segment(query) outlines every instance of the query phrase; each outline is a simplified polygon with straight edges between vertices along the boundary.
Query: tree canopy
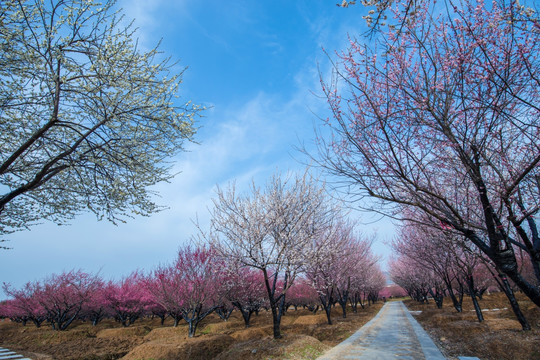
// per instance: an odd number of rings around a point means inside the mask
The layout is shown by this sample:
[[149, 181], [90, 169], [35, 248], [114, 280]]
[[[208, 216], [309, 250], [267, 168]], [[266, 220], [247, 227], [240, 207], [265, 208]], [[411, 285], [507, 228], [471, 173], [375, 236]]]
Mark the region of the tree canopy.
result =
[[[538, 14], [533, 9], [512, 1], [500, 1], [489, 4], [473, 0], [454, 2], [448, 0], [442, 10], [435, 9], [430, 1], [420, 1], [414, 14], [397, 7], [394, 12], [399, 27], [388, 27], [370, 47], [356, 39], [351, 39], [349, 48], [340, 54], [332, 81], [322, 82], [333, 115], [326, 123], [333, 136], [319, 139], [319, 164], [343, 181], [345, 194], [359, 198], [361, 207], [401, 219], [407, 218], [405, 210], [414, 208], [440, 228], [466, 238], [493, 262], [502, 277], [508, 277], [540, 307], [540, 295], [537, 284], [540, 280], [540, 239], [537, 228], [540, 152], [538, 105], [540, 64], [538, 60], [539, 28]], [[527, 253], [537, 279], [531, 282], [519, 271], [516, 249]]]
[[91, 0], [55, 0], [31, 2], [8, 0], [0, 2], [0, 236], [28, 227], [43, 219], [64, 223], [86, 209], [94, 212], [100, 219], [105, 218], [114, 222], [137, 214], [148, 215], [161, 209], [153, 202], [150, 186], [173, 177], [170, 161], [172, 157], [182, 151], [186, 141], [192, 141], [196, 131], [194, 119], [201, 108], [188, 102], [180, 102], [177, 96], [183, 70], [159, 52], [158, 47], [141, 51], [131, 25], [127, 25], [122, 13], [115, 9], [115, 1], [100, 4]]

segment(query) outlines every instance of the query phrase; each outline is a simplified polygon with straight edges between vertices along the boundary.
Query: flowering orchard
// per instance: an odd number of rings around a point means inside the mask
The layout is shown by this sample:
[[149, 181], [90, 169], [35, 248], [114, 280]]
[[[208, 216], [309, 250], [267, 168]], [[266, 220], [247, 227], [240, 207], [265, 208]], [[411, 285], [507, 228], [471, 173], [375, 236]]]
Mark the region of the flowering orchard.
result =
[[251, 194], [237, 195], [232, 186], [226, 191], [218, 190], [211, 231], [207, 238], [210, 244], [182, 247], [171, 264], [159, 266], [147, 273], [135, 272], [118, 281], [105, 281], [98, 276], [76, 271], [53, 275], [41, 281], [26, 284], [22, 289], [15, 289], [4, 283], [4, 290], [10, 299], [0, 304], [0, 316], [25, 324], [30, 320], [38, 327], [45, 321], [56, 330], [65, 330], [76, 320], [90, 321], [94, 326], [106, 318], [114, 319], [127, 328], [142, 317], [160, 317], [163, 324], [166, 317], [171, 318], [175, 327], [183, 320], [188, 324], [188, 337], [194, 336], [201, 321], [215, 311], [225, 322], [234, 310], [239, 310], [247, 328], [252, 316], [262, 310], [271, 311], [274, 324], [274, 337], [281, 337], [280, 321], [290, 307], [304, 307], [316, 313], [321, 306], [325, 310], [330, 324], [330, 307], [340, 304], [345, 318], [349, 302], [354, 312], [367, 303], [377, 300], [379, 291], [385, 286], [385, 279], [370, 248], [372, 241], [359, 234], [354, 225], [346, 221], [338, 206], [327, 198], [324, 189], [308, 175], [294, 177], [273, 177], [265, 189], [253, 188]]
[[[501, 285], [524, 329], [529, 328], [512, 293], [512, 288], [519, 289], [540, 307], [540, 238], [537, 225], [540, 194], [540, 57], [540, 23], [537, 12], [524, 2], [502, 0], [490, 2], [470, 0], [459, 1], [447, 0], [441, 4], [430, 1], [404, 2], [372, 1], [379, 22], [383, 13], [393, 15], [392, 26], [384, 27], [380, 22], [370, 44], [351, 37], [349, 48], [338, 54], [332, 79], [321, 83], [333, 116], [324, 123], [332, 133], [328, 138], [320, 136], [318, 161], [326, 170], [339, 177], [348, 195], [357, 197], [360, 206], [407, 222], [396, 248], [401, 256], [394, 264], [395, 276], [405, 282], [416, 279], [411, 295], [421, 298], [429, 294], [439, 300], [444, 292], [458, 297], [452, 299], [458, 312], [463, 292], [467, 292], [475, 303], [484, 282], [478, 272], [497, 275], [493, 281]], [[433, 229], [416, 229], [414, 221]]]
[[[374, 261], [366, 260], [365, 264], [360, 257], [367, 255], [370, 244], [363, 241], [357, 242], [352, 227], [345, 224], [343, 212], [334, 202], [329, 199], [324, 188], [306, 172], [302, 175], [274, 175], [262, 189], [253, 185], [248, 194], [238, 194], [233, 184], [226, 189], [218, 189], [212, 212], [212, 220], [210, 232], [203, 235], [225, 262], [251, 269], [250, 276], [259, 276], [262, 281], [265, 295], [265, 302], [272, 312], [274, 338], [281, 338], [280, 322], [292, 300], [297, 299], [313, 309], [319, 309], [314, 304], [320, 300], [324, 309], [338, 302], [345, 306], [353, 289], [351, 280], [359, 276], [358, 269], [350, 265], [356, 260], [365, 265]], [[320, 285], [319, 279], [309, 274], [322, 267], [318, 259], [335, 259], [340, 276], [329, 280], [324, 286]], [[313, 286], [303, 294], [299, 293], [301, 286]], [[368, 272], [373, 270], [368, 266], [363, 266], [360, 272]], [[358, 257], [354, 259], [355, 250]], [[383, 287], [384, 283], [377, 285]]]

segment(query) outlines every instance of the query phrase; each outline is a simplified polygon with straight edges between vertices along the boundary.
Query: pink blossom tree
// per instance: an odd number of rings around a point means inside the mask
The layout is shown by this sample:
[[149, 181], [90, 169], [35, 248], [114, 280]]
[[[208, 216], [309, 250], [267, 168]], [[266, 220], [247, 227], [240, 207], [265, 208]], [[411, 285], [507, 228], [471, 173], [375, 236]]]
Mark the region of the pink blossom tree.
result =
[[[364, 283], [364, 285], [370, 286], [370, 292], [374, 295], [375, 288], [378, 284], [375, 280], [374, 275], [381, 270], [376, 265], [379, 259], [371, 252], [372, 241], [359, 235], [353, 233], [351, 228], [350, 238], [345, 248], [338, 261], [338, 266], [339, 274], [336, 278], [336, 299], [342, 308], [342, 316], [346, 319], [346, 314], [347, 304], [350, 299], [351, 294], [354, 289], [355, 279], [362, 279], [361, 273], [366, 272], [370, 274], [366, 277], [372, 281]], [[345, 234], [340, 234], [341, 238], [346, 238]]]
[[[406, 257], [415, 262], [420, 266], [434, 272], [444, 283], [457, 311], [461, 312], [463, 297], [465, 293], [469, 295], [473, 303], [479, 321], [483, 321], [483, 316], [477, 299], [489, 285], [491, 278], [486, 272], [483, 263], [492, 268], [492, 262], [475, 247], [469, 245], [461, 235], [447, 229], [438, 228], [426, 218], [422, 218], [421, 214], [416, 214], [416, 221], [407, 221], [401, 229], [400, 236], [394, 240], [393, 246], [397, 253]], [[524, 329], [530, 329], [529, 324], [521, 311], [513, 293], [509, 291], [505, 291], [514, 312]], [[454, 293], [454, 288], [457, 288], [457, 297]], [[457, 287], [451, 284], [456, 283]]]
[[14, 321], [20, 322], [25, 326], [27, 321], [32, 321], [36, 327], [40, 327], [43, 321], [47, 320], [47, 314], [45, 310], [38, 300], [38, 295], [41, 290], [41, 284], [38, 282], [28, 282], [20, 289], [13, 289], [9, 284], [3, 283], [3, 292], [11, 298], [0, 305], [1, 310], [0, 312], [1, 316], [9, 318]]
[[336, 302], [341, 305], [343, 317], [346, 317], [346, 308], [351, 296], [360, 285], [361, 273], [370, 272], [377, 259], [373, 258], [370, 251], [371, 241], [355, 233], [355, 225], [344, 221], [339, 221], [333, 227], [329, 227], [325, 233], [315, 240], [314, 245], [319, 248], [318, 254], [307, 259], [304, 267], [306, 276], [318, 294], [320, 303], [326, 314], [328, 323], [332, 325], [331, 314], [331, 308]]
[[184, 319], [188, 324], [188, 336], [193, 337], [200, 322], [207, 316], [215, 310], [218, 305], [217, 300], [218, 290], [222, 277], [221, 266], [214, 251], [210, 248], [185, 246], [179, 250], [177, 259], [172, 265], [159, 267], [153, 273], [153, 277], [150, 281], [146, 280], [146, 288], [152, 297], [153, 301], [161, 305], [174, 320], [174, 326], [177, 326], [180, 319]]
[[375, 303], [379, 298], [379, 294], [386, 284], [387, 280], [378, 263], [376, 263], [371, 267], [367, 281], [365, 287], [367, 295], [368, 302]]
[[[459, 250], [459, 244], [452, 238], [446, 238], [450, 234], [445, 234], [441, 229], [437, 229], [432, 226], [426, 226], [421, 223], [421, 218], [416, 221], [412, 221], [404, 222], [399, 231], [399, 235], [395, 237], [392, 243], [392, 247], [397, 254], [408, 258], [422, 268], [428, 271], [435, 273], [443, 282], [457, 312], [462, 312], [462, 306], [464, 291], [464, 285], [461, 280], [456, 255]], [[414, 216], [409, 213], [409, 217]]]
[[401, 256], [402, 257], [392, 258], [389, 262], [389, 271], [392, 281], [406, 290], [409, 296], [413, 299], [419, 302], [428, 302], [427, 297], [429, 293], [429, 289], [434, 285], [433, 273], [421, 267], [414, 261], [407, 257]]
[[108, 317], [113, 316], [107, 298], [107, 290], [104, 281], [98, 279], [98, 283], [94, 291], [90, 295], [90, 300], [83, 305], [80, 315], [80, 319], [81, 318], [85, 320], [90, 320], [93, 326], [95, 326], [104, 319]]
[[[332, 306], [336, 301], [336, 280], [339, 275], [338, 266], [338, 259], [340, 255], [343, 255], [342, 250], [344, 251], [345, 247], [343, 243], [337, 242], [330, 246], [321, 246], [322, 251], [318, 252], [318, 256], [312, 257], [304, 265], [306, 277], [316, 292], [320, 303], [327, 317], [328, 324], [332, 324], [331, 315], [331, 310]], [[325, 237], [334, 235], [332, 230], [331, 234], [324, 234]]]
[[228, 262], [224, 269], [225, 273], [224, 280], [221, 285], [220, 289], [223, 297], [239, 310], [243, 318], [246, 328], [250, 327], [250, 320], [253, 313], [258, 312], [263, 305], [267, 303], [267, 296], [262, 272], [252, 268], [243, 265], [237, 262]]
[[319, 305], [318, 306], [319, 301], [317, 291], [313, 287], [311, 283], [308, 279], [304, 277], [298, 278], [290, 289], [287, 298], [287, 302], [289, 306], [293, 306], [295, 310], [300, 306], [309, 310], [315, 313], [318, 311]]
[[[19, 309], [16, 305], [16, 300], [12, 299], [4, 300], [4, 301], [0, 302], [0, 319], [5, 319], [7, 318], [14, 322], [20, 323], [24, 326], [26, 326], [28, 320], [29, 320], [27, 316], [21, 311]], [[40, 322], [38, 328], [41, 324]]]
[[135, 271], [126, 277], [117, 282], [111, 281], [106, 285], [104, 295], [109, 309], [116, 320], [122, 324], [122, 326], [127, 327], [134, 323], [138, 319], [145, 314], [150, 303], [150, 299], [143, 284], [143, 277], [139, 272]]
[[[491, 260], [503, 278], [509, 277], [536, 305], [540, 307], [540, 244], [535, 217], [539, 210], [540, 134], [538, 130], [540, 89], [538, 85], [540, 36], [537, 14], [514, 2], [501, 1], [486, 5], [482, 1], [466, 0], [458, 3], [449, 0], [448, 12], [432, 17], [428, 2], [420, 2], [414, 16], [405, 19], [402, 11], [395, 11], [395, 17], [403, 26], [386, 31], [371, 50], [358, 40], [351, 39], [350, 48], [341, 54], [333, 82], [322, 84], [334, 117], [326, 122], [332, 130], [332, 140], [320, 139], [319, 163], [332, 173], [348, 181], [347, 192], [353, 191], [360, 199], [369, 197], [370, 201], [359, 203], [365, 208], [399, 218], [404, 205], [416, 208], [449, 229], [464, 236]], [[525, 251], [535, 271], [537, 282], [531, 283], [519, 272], [514, 245]]]
[[50, 322], [53, 329], [61, 331], [66, 330], [73, 321], [77, 319], [84, 306], [91, 301], [93, 292], [94, 294], [100, 286], [101, 282], [98, 276], [78, 271], [70, 271], [52, 275], [44, 279], [39, 290], [34, 295], [47, 314], [47, 320]]
[[398, 285], [392, 284], [386, 286], [380, 291], [379, 295], [380, 297], [389, 298], [398, 298], [407, 296], [406, 292], [403, 288]]

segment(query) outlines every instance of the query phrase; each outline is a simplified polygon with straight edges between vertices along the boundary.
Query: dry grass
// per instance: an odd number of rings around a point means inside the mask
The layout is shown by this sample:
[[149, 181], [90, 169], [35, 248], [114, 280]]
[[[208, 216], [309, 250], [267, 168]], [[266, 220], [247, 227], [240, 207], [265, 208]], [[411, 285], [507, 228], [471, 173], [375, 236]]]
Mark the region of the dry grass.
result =
[[470, 299], [465, 297], [463, 304], [463, 313], [457, 313], [453, 307], [450, 298], [445, 298], [443, 309], [437, 309], [434, 303], [426, 304], [420, 304], [411, 300], [404, 301], [410, 310], [418, 310], [423, 311], [415, 317], [444, 351], [446, 355], [452, 358], [459, 356], [474, 356], [484, 359], [507, 359], [511, 360], [526, 359], [540, 359], [540, 309], [521, 294], [516, 294], [521, 308], [531, 325], [532, 331], [522, 331], [519, 323], [516, 319], [504, 294], [498, 293], [486, 296], [480, 302], [481, 309], [487, 309], [491, 311], [483, 311], [485, 321], [479, 324]]
[[341, 318], [341, 309], [335, 307], [332, 318], [335, 325], [327, 325], [325, 316], [321, 314], [313, 315], [305, 310], [290, 310], [282, 319], [282, 339], [273, 340], [271, 314], [263, 311], [257, 316], [252, 316], [252, 326], [246, 329], [239, 313], [233, 313], [228, 322], [224, 322], [215, 315], [211, 315], [200, 324], [195, 338], [187, 338], [187, 325], [183, 324], [174, 329], [170, 319], [165, 322], [165, 326], [161, 326], [158, 319], [147, 319], [136, 322], [132, 327], [123, 328], [116, 322], [108, 320], [94, 327], [87, 323], [77, 323], [68, 330], [63, 332], [53, 331], [45, 325], [39, 330], [29, 323], [26, 327], [7, 321], [0, 321], [0, 345], [17, 351], [24, 355], [37, 360], [65, 359], [102, 360], [123, 359], [127, 360], [152, 359], [207, 359], [234, 360], [282, 359], [298, 360], [303, 359], [313, 359], [345, 339], [373, 317], [381, 307], [381, 302], [358, 312], [357, 315], [349, 312], [346, 319]]

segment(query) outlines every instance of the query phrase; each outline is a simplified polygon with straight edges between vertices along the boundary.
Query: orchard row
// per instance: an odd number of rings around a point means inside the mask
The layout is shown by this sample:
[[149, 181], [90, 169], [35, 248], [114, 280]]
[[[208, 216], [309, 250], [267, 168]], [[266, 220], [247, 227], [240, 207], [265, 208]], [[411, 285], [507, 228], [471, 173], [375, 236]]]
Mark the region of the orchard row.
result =
[[337, 55], [333, 76], [322, 87], [333, 115], [326, 121], [331, 135], [320, 140], [318, 162], [340, 180], [340, 187], [348, 198], [358, 199], [358, 207], [399, 220], [404, 226], [394, 245], [400, 257], [393, 265], [394, 279], [410, 290], [412, 296], [423, 298], [430, 292], [438, 300], [444, 292], [451, 296], [459, 312], [464, 291], [469, 293], [476, 304], [483, 272], [506, 294], [523, 329], [530, 329], [513, 294], [513, 286], [540, 308], [540, 233], [538, 225], [540, 206], [540, 23], [537, 1], [497, 0], [427, 1], [374, 2], [378, 7], [373, 16], [365, 17], [375, 28], [376, 40], [366, 43], [363, 39], [351, 38], [348, 48]]
[[[464, 238], [447, 229], [446, 231], [435, 228], [419, 221], [408, 221], [401, 227], [399, 236], [395, 238], [392, 244], [396, 256], [390, 263], [390, 275], [393, 281], [405, 289], [412, 298], [420, 302], [428, 302], [428, 295], [433, 298], [438, 308], [442, 308], [444, 296], [449, 296], [455, 309], [459, 313], [463, 311], [462, 303], [465, 295], [471, 298], [479, 323], [484, 320], [480, 306], [478, 301], [487, 290], [504, 292], [516, 316], [524, 330], [530, 330], [530, 325], [520, 308], [513, 291], [520, 290], [513, 281], [509, 279], [474, 245], [466, 242]], [[518, 268], [521, 276], [529, 282], [534, 283], [536, 278], [532, 264], [522, 252], [516, 251]], [[410, 213], [411, 219], [416, 215]]]
[[240, 311], [247, 327], [252, 314], [263, 308], [272, 311], [275, 338], [279, 338], [281, 317], [289, 306], [303, 306], [315, 312], [322, 307], [331, 325], [330, 308], [339, 303], [345, 316], [349, 304], [354, 312], [367, 301], [375, 301], [386, 281], [371, 250], [371, 241], [358, 233], [355, 226], [326, 194], [323, 187], [314, 179], [304, 173], [304, 177], [274, 176], [264, 189], [252, 188], [249, 194], [237, 195], [233, 185], [227, 191], [219, 190], [209, 231], [200, 233], [199, 245], [180, 248], [176, 260], [170, 265], [157, 267], [149, 273], [135, 272], [122, 280], [106, 282], [98, 276], [78, 271], [73, 271], [51, 276], [41, 281], [28, 283], [18, 290], [4, 283], [4, 291], [11, 298], [0, 305], [0, 316], [24, 323], [31, 321], [38, 327], [46, 320], [55, 330], [65, 330], [77, 319], [90, 320], [94, 325], [105, 318], [114, 318], [124, 326], [128, 326], [143, 316], [171, 317], [176, 327], [181, 320], [187, 321], [189, 337], [193, 336], [200, 322], [213, 311], [226, 320], [234, 309]]

